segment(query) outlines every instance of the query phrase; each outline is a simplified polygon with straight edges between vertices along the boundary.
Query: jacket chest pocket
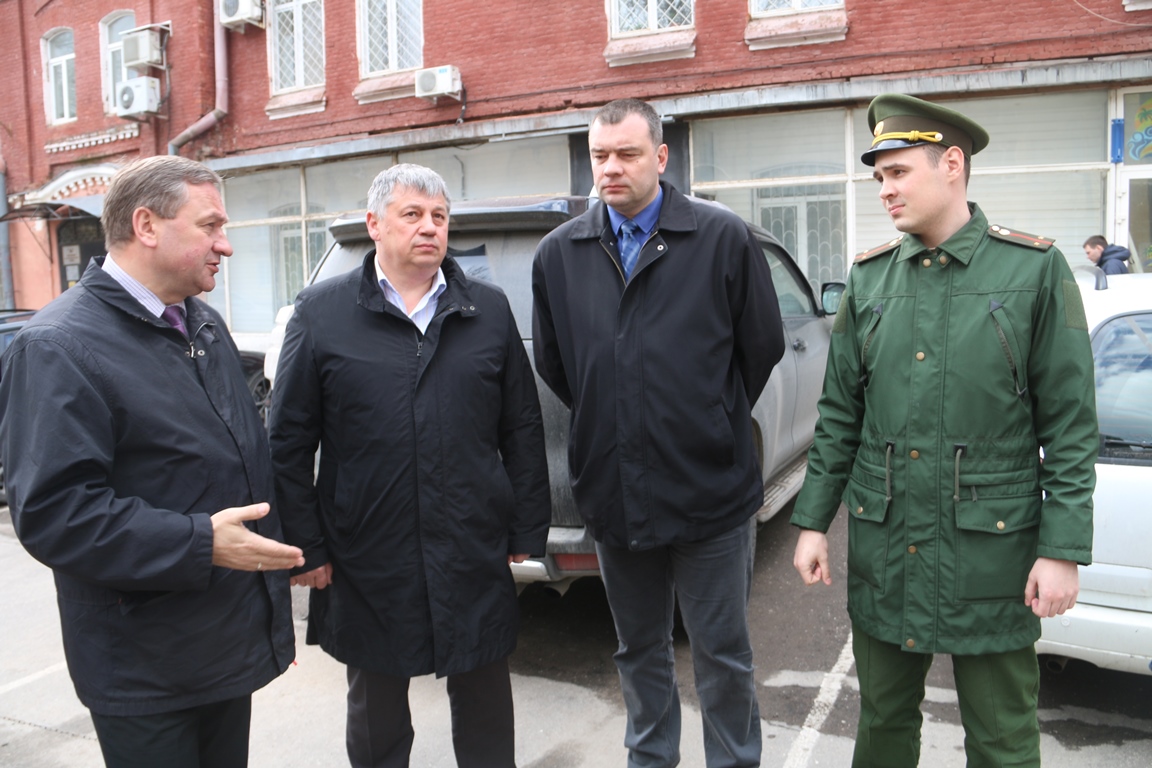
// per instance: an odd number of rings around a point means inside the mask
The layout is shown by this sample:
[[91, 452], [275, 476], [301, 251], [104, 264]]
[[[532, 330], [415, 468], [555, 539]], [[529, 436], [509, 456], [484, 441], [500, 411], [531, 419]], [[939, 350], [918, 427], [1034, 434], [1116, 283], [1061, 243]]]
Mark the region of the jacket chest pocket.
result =
[[954, 501], [956, 521], [956, 597], [957, 601], [1022, 600], [1027, 578], [1036, 559], [1042, 498], [1033, 472], [1019, 473], [1014, 482], [979, 485], [972, 482], [975, 478], [960, 477], [959, 498]]
[[876, 468], [865, 464], [858, 458], [842, 497], [849, 514], [848, 571], [879, 591], [884, 589], [890, 534], [887, 518], [890, 496], [883, 468]]
[[1018, 338], [1009, 315], [1004, 305], [994, 299], [990, 299], [989, 306], [989, 316], [998, 342], [1004, 355], [1011, 376], [1015, 395], [1021, 399], [1026, 398], [1028, 389], [1025, 364]]

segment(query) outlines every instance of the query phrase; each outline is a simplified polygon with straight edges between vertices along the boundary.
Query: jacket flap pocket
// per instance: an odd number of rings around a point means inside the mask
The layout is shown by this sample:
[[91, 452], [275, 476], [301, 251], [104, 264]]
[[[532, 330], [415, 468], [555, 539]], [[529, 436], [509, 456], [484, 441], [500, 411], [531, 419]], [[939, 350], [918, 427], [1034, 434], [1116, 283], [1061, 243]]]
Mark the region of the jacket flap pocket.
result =
[[[961, 499], [955, 504], [957, 529], [995, 534], [1005, 534], [1038, 526], [1040, 521], [1041, 499], [1039, 493], [1026, 495], [966, 498], [962, 488]], [[986, 489], [980, 488], [981, 494]]]
[[880, 523], [885, 520], [888, 506], [888, 500], [883, 489], [883, 478], [879, 479], [880, 489], [871, 488], [871, 479], [866, 486], [858, 481], [860, 476], [855, 470], [845, 489], [842, 499], [852, 518], [859, 520]]

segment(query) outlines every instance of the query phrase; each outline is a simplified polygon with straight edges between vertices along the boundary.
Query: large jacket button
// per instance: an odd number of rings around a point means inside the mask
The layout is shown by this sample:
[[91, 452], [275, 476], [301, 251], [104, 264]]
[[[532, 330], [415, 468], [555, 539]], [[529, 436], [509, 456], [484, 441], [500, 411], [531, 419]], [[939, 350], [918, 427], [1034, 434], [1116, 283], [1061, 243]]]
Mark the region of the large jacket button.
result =
[[909, 455], [911, 459], [915, 460], [919, 458], [920, 456], [919, 452], [916, 450], [912, 450]]
[[927, 268], [931, 266], [932, 263], [930, 258], [925, 258], [922, 263], [923, 267]]
[[905, 641], [905, 645], [909, 648], [914, 648], [915, 646], [915, 641], [912, 639], [908, 639]]

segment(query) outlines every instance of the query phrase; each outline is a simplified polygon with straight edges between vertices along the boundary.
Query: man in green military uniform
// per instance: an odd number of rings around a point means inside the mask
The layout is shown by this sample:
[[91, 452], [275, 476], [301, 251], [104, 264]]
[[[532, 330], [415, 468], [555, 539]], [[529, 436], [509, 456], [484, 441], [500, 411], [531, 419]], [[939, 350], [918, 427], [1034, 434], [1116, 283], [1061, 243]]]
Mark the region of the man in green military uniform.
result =
[[875, 139], [861, 160], [874, 168], [882, 202], [902, 237], [857, 257], [836, 318], [809, 471], [790, 522], [801, 528], [793, 563], [807, 584], [831, 583], [826, 533], [842, 500], [849, 512], [848, 603], [862, 704], [853, 766], [917, 766], [924, 681], [935, 652], [952, 654], [969, 766], [1039, 766], [1039, 734], [1036, 711], [1039, 679], [1034, 643], [1040, 634], [1040, 618], [1061, 614], [1074, 605], [1078, 590], [1077, 563], [1090, 563], [1095, 456], [1098, 442], [1091, 355], [1082, 302], [1066, 261], [1051, 241], [989, 224], [982, 211], [966, 199], [971, 156], [988, 145], [987, 131], [960, 113], [912, 97], [888, 93], [873, 100], [868, 115]]

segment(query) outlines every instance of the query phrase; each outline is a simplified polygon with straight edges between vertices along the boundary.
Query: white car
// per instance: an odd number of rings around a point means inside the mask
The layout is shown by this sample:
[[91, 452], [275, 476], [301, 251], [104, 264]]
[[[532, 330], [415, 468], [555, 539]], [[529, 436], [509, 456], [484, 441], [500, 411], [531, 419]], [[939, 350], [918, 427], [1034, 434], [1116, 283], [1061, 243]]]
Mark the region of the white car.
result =
[[1095, 368], [1095, 386], [1100, 435], [1100, 451], [1096, 466], [1097, 479], [1094, 497], [1093, 565], [1080, 567], [1080, 593], [1076, 606], [1061, 616], [1042, 620], [1042, 635], [1036, 647], [1039, 653], [1053, 655], [1046, 661], [1050, 668], [1061, 669], [1068, 658], [1084, 660], [1099, 667], [1152, 675], [1152, 274], [1103, 276], [1098, 270], [1077, 273], [1091, 336]]

